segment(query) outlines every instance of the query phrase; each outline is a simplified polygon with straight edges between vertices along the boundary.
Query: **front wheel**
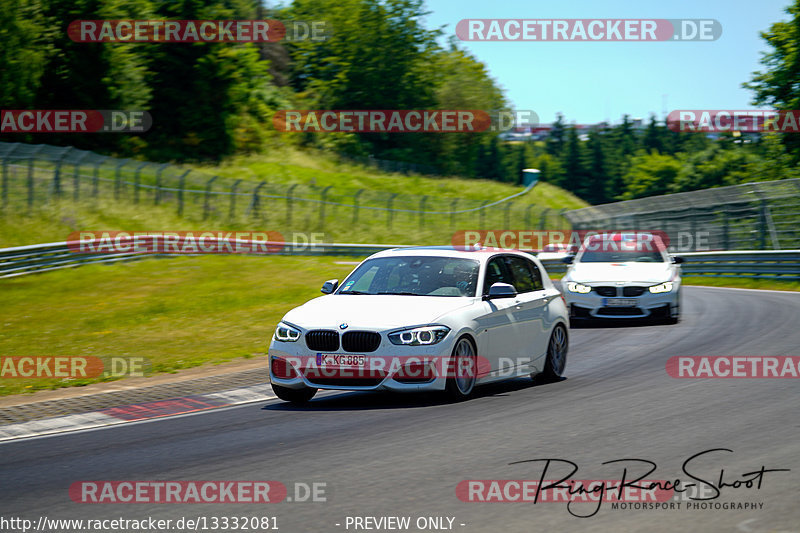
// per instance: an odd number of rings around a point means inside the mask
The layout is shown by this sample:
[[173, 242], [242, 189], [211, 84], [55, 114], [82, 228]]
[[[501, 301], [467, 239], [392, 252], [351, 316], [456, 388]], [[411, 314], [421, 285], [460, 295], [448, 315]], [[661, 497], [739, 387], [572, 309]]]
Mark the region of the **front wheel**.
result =
[[568, 348], [568, 335], [564, 326], [559, 323], [554, 329], [549, 340], [545, 366], [544, 370], [540, 376], [547, 381], [558, 381], [563, 375], [566, 364]]
[[458, 401], [466, 399], [470, 396], [474, 388], [476, 382], [477, 368], [477, 359], [475, 347], [467, 337], [462, 337], [455, 345], [451, 359], [452, 363], [449, 376], [446, 383], [446, 393], [453, 400]]
[[279, 399], [290, 402], [294, 404], [304, 404], [311, 400], [317, 392], [316, 388], [303, 387], [297, 389], [280, 386], [275, 384], [271, 384], [273, 390]]

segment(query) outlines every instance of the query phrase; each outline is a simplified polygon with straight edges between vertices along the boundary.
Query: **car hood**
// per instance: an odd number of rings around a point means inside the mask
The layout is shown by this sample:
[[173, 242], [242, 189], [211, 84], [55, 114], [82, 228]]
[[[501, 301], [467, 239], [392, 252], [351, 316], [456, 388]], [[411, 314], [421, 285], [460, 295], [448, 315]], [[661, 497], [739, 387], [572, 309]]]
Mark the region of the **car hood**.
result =
[[568, 274], [570, 280], [584, 283], [607, 282], [658, 283], [672, 279], [675, 267], [671, 264], [661, 263], [623, 262], [621, 263], [577, 263], [573, 265]]
[[330, 328], [336, 329], [341, 323], [347, 323], [350, 329], [364, 329], [381, 330], [432, 323], [445, 314], [472, 304], [476, 298], [457, 297], [409, 296], [391, 295], [326, 295], [312, 300], [286, 314], [284, 320], [305, 329]]

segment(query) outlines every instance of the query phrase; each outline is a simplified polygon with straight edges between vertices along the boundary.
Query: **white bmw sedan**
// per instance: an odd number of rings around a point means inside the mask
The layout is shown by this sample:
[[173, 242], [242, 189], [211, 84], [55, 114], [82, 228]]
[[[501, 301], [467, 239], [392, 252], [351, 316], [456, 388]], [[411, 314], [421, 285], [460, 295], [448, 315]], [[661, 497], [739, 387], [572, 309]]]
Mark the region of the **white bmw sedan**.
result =
[[571, 264], [561, 282], [562, 289], [569, 307], [570, 317], [574, 320], [596, 318], [611, 319], [654, 318], [677, 324], [680, 314], [681, 274], [679, 264], [684, 260], [669, 254], [658, 236], [640, 232], [633, 234], [610, 234], [587, 238], [575, 257], [564, 261]]
[[336, 279], [324, 283], [322, 295], [288, 312], [277, 326], [269, 350], [270, 381], [275, 394], [281, 399], [299, 404], [310, 400], [319, 389], [349, 390], [446, 391], [454, 400], [468, 398], [476, 385], [527, 375], [556, 381], [564, 372], [568, 348], [568, 315], [565, 302], [537, 258], [523, 252], [492, 250], [461, 251], [448, 247], [395, 248], [375, 254], [363, 261], [341, 284]]

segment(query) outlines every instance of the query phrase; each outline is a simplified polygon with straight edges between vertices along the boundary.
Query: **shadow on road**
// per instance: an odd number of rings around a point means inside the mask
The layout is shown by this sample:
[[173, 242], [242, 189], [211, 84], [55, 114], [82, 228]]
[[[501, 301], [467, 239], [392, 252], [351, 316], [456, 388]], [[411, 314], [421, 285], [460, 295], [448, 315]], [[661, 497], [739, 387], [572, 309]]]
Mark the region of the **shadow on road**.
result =
[[663, 319], [656, 319], [641, 318], [637, 319], [570, 319], [570, 329], [588, 329], [607, 328], [611, 329], [616, 328], [629, 328], [633, 327], [638, 328], [652, 326], [667, 326], [674, 325], [664, 321]]
[[[444, 393], [431, 392], [409, 393], [394, 393], [383, 391], [344, 391], [340, 394], [319, 397], [304, 405], [295, 405], [288, 402], [281, 402], [265, 405], [261, 410], [282, 411], [335, 411], [389, 409], [402, 409], [450, 405], [464, 403], [490, 397], [505, 397], [516, 391], [558, 384], [553, 382], [548, 382], [538, 379], [533, 380], [529, 378], [517, 378], [511, 380], [476, 387], [471, 398], [462, 402], [455, 402], [447, 398]], [[566, 377], [559, 381], [566, 381]]]

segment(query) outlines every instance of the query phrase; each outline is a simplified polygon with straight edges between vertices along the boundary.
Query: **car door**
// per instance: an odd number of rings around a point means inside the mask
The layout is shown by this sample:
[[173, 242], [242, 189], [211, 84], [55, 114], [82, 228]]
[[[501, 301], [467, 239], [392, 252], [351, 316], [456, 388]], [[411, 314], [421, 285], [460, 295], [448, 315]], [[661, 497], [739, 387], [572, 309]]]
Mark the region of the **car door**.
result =
[[[512, 361], [516, 361], [520, 346], [515, 329], [517, 320], [514, 315], [517, 298], [501, 298], [501, 299], [483, 300], [480, 304], [482, 308], [481, 315], [476, 319], [479, 335], [479, 355], [487, 359], [495, 376], [503, 368], [507, 372]], [[490, 258], [486, 265], [481, 295], [486, 296], [492, 284], [499, 282], [513, 284], [513, 278], [508, 269], [503, 254]]]
[[548, 304], [550, 300], [544, 289], [540, 271], [536, 264], [521, 256], [506, 256], [507, 268], [513, 277], [518, 296], [515, 303], [514, 316], [516, 320], [515, 331], [518, 341], [518, 359], [521, 365], [527, 365], [545, 352], [548, 339], [545, 322], [545, 316]]

